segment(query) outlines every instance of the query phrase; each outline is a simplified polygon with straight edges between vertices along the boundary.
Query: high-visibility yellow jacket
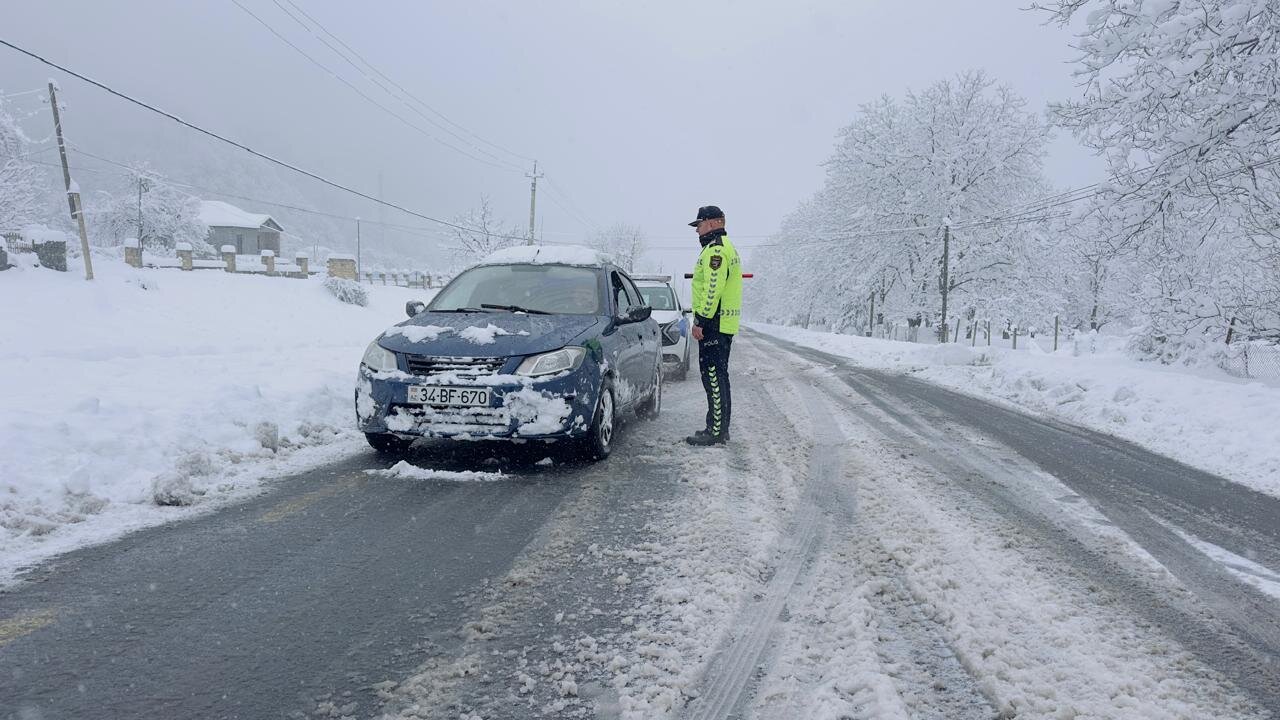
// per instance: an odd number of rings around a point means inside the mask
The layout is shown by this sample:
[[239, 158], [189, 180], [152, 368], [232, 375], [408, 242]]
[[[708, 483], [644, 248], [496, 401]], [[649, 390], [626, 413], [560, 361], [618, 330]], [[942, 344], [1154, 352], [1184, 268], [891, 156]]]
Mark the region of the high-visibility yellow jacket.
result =
[[726, 334], [735, 334], [739, 331], [742, 303], [742, 282], [740, 257], [727, 236], [722, 234], [705, 244], [700, 254], [693, 274], [692, 287], [692, 301], [695, 323], [699, 326]]

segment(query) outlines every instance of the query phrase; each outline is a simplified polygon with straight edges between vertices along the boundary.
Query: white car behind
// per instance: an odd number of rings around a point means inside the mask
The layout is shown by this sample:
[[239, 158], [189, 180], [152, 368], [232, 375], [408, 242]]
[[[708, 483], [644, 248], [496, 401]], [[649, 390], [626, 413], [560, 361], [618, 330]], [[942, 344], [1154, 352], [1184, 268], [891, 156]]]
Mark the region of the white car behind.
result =
[[692, 320], [691, 310], [684, 307], [679, 296], [671, 285], [671, 277], [664, 275], [634, 275], [633, 279], [640, 290], [643, 299], [652, 309], [652, 316], [659, 324], [660, 330], [662, 361], [664, 372], [678, 380], [686, 379], [690, 362], [690, 336]]

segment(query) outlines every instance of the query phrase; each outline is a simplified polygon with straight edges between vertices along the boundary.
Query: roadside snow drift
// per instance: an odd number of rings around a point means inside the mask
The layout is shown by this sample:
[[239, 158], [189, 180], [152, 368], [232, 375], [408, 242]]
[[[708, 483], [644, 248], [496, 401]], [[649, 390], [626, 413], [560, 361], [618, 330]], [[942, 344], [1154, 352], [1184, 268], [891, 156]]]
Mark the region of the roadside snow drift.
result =
[[171, 519], [191, 510], [158, 506], [205, 506], [253, 487], [262, 478], [363, 448], [363, 441], [354, 430], [353, 387], [362, 351], [383, 329], [403, 319], [406, 300], [429, 298], [429, 291], [371, 286], [368, 308], [344, 303], [325, 290], [321, 279], [303, 280], [229, 274], [215, 271], [135, 270], [105, 257], [94, 264], [97, 280], [87, 283], [74, 267], [68, 274], [28, 269], [0, 274], [0, 505], [0, 582], [21, 564], [129, 529]]
[[1046, 353], [1035, 346], [1020, 351], [959, 344], [935, 345], [910, 343], [752, 323], [752, 328], [776, 337], [847, 358], [864, 367], [912, 373], [921, 378], [971, 395], [1000, 399], [1023, 408], [1128, 440], [1164, 455], [1266, 493], [1280, 496], [1280, 387], [1253, 380], [1239, 380], [1221, 372], [1173, 367], [1133, 360], [1125, 355], [1116, 339], [1084, 336], [1079, 347], [1065, 340], [1057, 353]]

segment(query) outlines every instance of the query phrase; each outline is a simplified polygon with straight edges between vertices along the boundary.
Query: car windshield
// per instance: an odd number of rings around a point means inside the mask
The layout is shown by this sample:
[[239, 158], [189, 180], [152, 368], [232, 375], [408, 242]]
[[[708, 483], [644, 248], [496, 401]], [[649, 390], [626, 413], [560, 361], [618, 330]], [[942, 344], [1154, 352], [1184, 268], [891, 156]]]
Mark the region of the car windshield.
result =
[[670, 287], [665, 285], [648, 286], [640, 285], [639, 290], [645, 304], [655, 310], [668, 311], [677, 309], [674, 296]]
[[480, 266], [465, 271], [436, 296], [427, 309], [434, 311], [454, 311], [467, 308], [481, 309], [485, 306], [511, 306], [535, 312], [584, 315], [602, 313], [597, 271], [588, 268], [558, 265], [509, 264]]

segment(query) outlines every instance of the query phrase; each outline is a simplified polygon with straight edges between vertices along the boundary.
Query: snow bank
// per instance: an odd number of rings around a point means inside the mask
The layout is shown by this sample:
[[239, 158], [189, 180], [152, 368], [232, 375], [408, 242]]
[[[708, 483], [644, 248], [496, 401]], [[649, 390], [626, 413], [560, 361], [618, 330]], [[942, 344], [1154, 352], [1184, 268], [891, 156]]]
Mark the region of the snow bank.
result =
[[439, 480], [459, 482], [490, 481], [504, 480], [506, 476], [500, 472], [466, 471], [448, 471], [423, 468], [402, 460], [386, 470], [367, 470], [365, 474], [415, 480]]
[[1067, 342], [1057, 353], [966, 346], [962, 344], [924, 345], [752, 323], [751, 328], [806, 346], [843, 356], [865, 367], [913, 373], [924, 379], [969, 394], [1006, 401], [1020, 407], [1135, 442], [1154, 451], [1269, 494], [1280, 495], [1280, 387], [1236, 378], [1214, 370], [1164, 366], [1136, 361], [1124, 355], [1121, 342], [1082, 340], [1079, 347]]
[[262, 478], [365, 449], [353, 425], [352, 390], [358, 364], [366, 345], [400, 316], [407, 299], [428, 300], [430, 292], [392, 287], [371, 288], [368, 308], [341, 303], [326, 292], [321, 281], [171, 270], [134, 270], [117, 261], [98, 259], [95, 282], [86, 282], [74, 267], [71, 272], [9, 271], [0, 287], [0, 487], [0, 582], [24, 563], [135, 528], [172, 519], [194, 509], [156, 505], [196, 505], [196, 511], [255, 488]]
[[23, 227], [21, 231], [22, 237], [32, 244], [35, 245], [51, 242], [66, 242], [69, 246], [73, 239], [71, 235], [60, 230], [53, 229], [41, 224], [30, 224]]

